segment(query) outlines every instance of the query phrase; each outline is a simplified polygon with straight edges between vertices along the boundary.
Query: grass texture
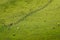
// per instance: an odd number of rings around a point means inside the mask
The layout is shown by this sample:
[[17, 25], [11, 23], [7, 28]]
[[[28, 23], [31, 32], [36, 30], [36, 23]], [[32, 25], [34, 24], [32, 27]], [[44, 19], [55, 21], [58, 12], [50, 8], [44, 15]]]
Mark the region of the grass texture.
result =
[[0, 40], [60, 40], [60, 0], [0, 0]]

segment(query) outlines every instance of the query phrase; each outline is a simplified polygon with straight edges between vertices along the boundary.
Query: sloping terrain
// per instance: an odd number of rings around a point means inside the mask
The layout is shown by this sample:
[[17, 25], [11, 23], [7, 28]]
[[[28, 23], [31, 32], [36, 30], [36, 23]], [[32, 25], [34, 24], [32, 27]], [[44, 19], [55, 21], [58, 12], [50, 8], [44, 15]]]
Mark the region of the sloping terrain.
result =
[[60, 0], [0, 0], [0, 40], [60, 40]]

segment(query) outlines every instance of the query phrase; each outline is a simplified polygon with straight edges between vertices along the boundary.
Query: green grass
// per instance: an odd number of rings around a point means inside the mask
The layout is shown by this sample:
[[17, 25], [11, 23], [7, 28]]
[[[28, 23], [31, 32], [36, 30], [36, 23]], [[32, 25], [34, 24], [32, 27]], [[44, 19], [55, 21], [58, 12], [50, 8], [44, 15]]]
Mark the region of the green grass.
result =
[[2, 1], [3, 0], [0, 0], [0, 40], [60, 40], [60, 1], [58, 0], [50, 0], [52, 1], [46, 0], [7, 0], [9, 1], [6, 0], [6, 3], [5, 1], [4, 3], [5, 0]]

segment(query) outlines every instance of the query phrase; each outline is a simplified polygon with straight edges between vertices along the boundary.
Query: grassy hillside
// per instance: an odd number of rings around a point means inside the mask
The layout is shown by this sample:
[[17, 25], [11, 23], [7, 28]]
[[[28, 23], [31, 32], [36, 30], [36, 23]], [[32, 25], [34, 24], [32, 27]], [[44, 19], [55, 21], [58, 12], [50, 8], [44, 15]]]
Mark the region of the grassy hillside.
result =
[[60, 40], [60, 0], [0, 0], [0, 40]]

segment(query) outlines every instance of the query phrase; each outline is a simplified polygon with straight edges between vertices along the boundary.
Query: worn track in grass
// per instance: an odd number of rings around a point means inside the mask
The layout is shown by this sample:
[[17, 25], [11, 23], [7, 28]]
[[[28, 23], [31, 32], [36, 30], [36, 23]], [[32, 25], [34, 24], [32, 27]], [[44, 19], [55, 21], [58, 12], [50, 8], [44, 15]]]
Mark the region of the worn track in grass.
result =
[[[30, 16], [36, 13], [36, 12], [43, 10], [45, 8], [54, 0], [48, 0], [48, 2], [46, 4], [41, 7], [39, 7], [38, 8], [26, 14], [25, 16], [23, 16], [21, 19], [19, 18], [20, 19], [15, 22], [15, 23], [11, 23], [9, 25], [6, 25], [4, 24], [4, 26], [6, 26], [7, 28], [10, 29], [11, 26], [14, 26], [25, 20], [28, 16]], [[12, 1], [11, 1], [12, 2]], [[12, 4], [12, 3], [11, 4]], [[6, 8], [6, 7], [5, 7]]]
[[[23, 21], [29, 16], [30, 16], [35, 13], [42, 10], [48, 6], [53, 0], [48, 0], [48, 4], [47, 2], [43, 7], [38, 7], [38, 9], [37, 9], [33, 11], [32, 11], [24, 16], [22, 16], [24, 17], [20, 19], [15, 23], [13, 24], [15, 25]], [[12, 25], [11, 24], [11, 26], [12, 26]]]

